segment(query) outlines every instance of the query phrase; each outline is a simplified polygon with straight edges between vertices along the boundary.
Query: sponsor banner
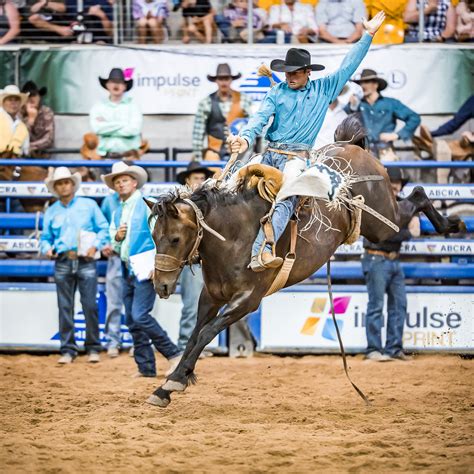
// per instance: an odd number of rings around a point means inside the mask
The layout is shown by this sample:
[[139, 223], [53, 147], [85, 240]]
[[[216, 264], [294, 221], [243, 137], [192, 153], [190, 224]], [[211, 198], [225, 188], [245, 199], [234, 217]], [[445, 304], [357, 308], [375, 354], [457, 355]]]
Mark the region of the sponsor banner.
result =
[[[328, 294], [324, 291], [308, 291], [296, 292], [288, 291], [278, 293], [263, 300], [261, 315], [261, 349], [271, 348], [277, 350], [289, 349], [304, 350], [339, 350], [335, 326], [331, 317]], [[441, 288], [439, 293], [408, 293], [408, 308], [403, 337], [405, 349], [428, 350], [463, 350], [474, 349], [472, 309], [474, 305], [474, 291], [463, 293], [443, 293]], [[337, 322], [346, 350], [353, 352], [360, 352], [366, 349], [365, 319], [368, 297], [365, 292], [338, 291], [333, 294]], [[382, 338], [385, 339], [385, 327]]]
[[[123, 68], [127, 77], [134, 79], [134, 86], [130, 93], [145, 114], [195, 114], [200, 99], [217, 89], [206, 76], [215, 72], [217, 64], [228, 61], [233, 71], [242, 73], [242, 78], [234, 82], [235, 89], [252, 96], [257, 105], [271, 86], [267, 78], [257, 78], [256, 71], [262, 62], [268, 64], [275, 58], [283, 58], [288, 48], [284, 46], [271, 47], [256, 45], [251, 48], [236, 46], [201, 45], [198, 49], [194, 47], [166, 47], [159, 49], [110, 48], [94, 47], [82, 49], [64, 47], [45, 50], [38, 49], [22, 51], [20, 65], [21, 83], [28, 79], [47, 85], [49, 92], [45, 100], [59, 114], [88, 114], [93, 104], [107, 96], [104, 90], [99, 84], [98, 77], [107, 77], [112, 67]], [[399, 99], [420, 114], [443, 114], [456, 112], [472, 91], [473, 54], [469, 47], [444, 47], [440, 45], [400, 45], [395, 48], [379, 46], [373, 46], [360, 66], [358, 72], [365, 68], [376, 69], [389, 83], [385, 95]], [[312, 78], [317, 79], [338, 70], [348, 50], [349, 46], [305, 45], [314, 57], [326, 66], [325, 72], [312, 74]], [[278, 73], [274, 77], [277, 82], [284, 80], [284, 74]]]
[[[0, 196], [5, 197], [52, 197], [45, 185], [41, 183], [29, 182], [6, 182], [4, 181], [0, 183]], [[76, 195], [81, 196], [95, 198], [102, 198], [114, 192], [103, 183], [82, 183]], [[156, 196], [168, 192], [178, 185], [167, 183], [146, 183], [142, 189], [145, 196]]]
[[400, 193], [400, 197], [405, 198], [413, 191], [414, 187], [421, 185], [430, 199], [437, 200], [474, 200], [474, 185], [453, 185], [423, 184], [411, 184], [407, 184]]
[[[59, 349], [58, 314], [56, 288], [54, 284], [17, 284], [11, 284], [10, 289], [4, 284], [0, 290], [0, 347], [16, 347], [54, 349]], [[168, 300], [156, 299], [152, 314], [166, 331], [171, 339], [176, 343], [178, 338], [182, 304], [180, 295], [172, 295]], [[76, 341], [79, 347], [83, 347], [85, 339], [85, 318], [81, 307], [79, 293], [76, 291], [75, 314], [75, 333]], [[102, 286], [97, 296], [99, 311], [99, 325], [101, 342], [105, 345], [106, 297]], [[132, 339], [124, 323], [121, 328], [123, 345], [129, 347], [132, 343]], [[218, 338], [216, 337], [208, 347], [218, 348]]]
[[23, 238], [19, 238], [11, 237], [13, 238], [4, 237], [0, 237], [0, 252], [39, 252], [39, 240], [35, 239]]

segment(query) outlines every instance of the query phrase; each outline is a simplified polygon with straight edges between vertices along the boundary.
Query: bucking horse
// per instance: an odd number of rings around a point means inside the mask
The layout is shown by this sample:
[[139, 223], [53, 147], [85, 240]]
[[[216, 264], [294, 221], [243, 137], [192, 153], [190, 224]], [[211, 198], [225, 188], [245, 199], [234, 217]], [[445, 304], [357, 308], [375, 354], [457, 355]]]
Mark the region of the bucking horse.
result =
[[[246, 315], [256, 310], [274, 282], [280, 269], [270, 269], [256, 274], [248, 268], [252, 245], [259, 230], [261, 218], [270, 211], [272, 204], [261, 197], [257, 189], [246, 185], [249, 178], [244, 178], [238, 189], [231, 190], [224, 186], [205, 183], [186, 198], [178, 191], [161, 197], [155, 202], [146, 201], [151, 209], [152, 234], [156, 247], [156, 259], [153, 281], [156, 292], [162, 298], [168, 298], [174, 291], [182, 269], [186, 264], [190, 264], [198, 253], [200, 257], [205, 285], [200, 295], [197, 322], [178, 366], [166, 380], [147, 400], [152, 406], [165, 407], [171, 402], [171, 392], [181, 392], [196, 381], [195, 366], [201, 352], [220, 332]], [[370, 176], [370, 180], [354, 179], [349, 192], [354, 196], [362, 196], [366, 209], [373, 209], [373, 213], [362, 211], [359, 218], [360, 234], [372, 242], [384, 241], [396, 232], [383, 221], [394, 223], [400, 227], [406, 226], [415, 213], [423, 212], [439, 234], [459, 233], [465, 229], [463, 222], [456, 216], [445, 217], [436, 211], [422, 187], [418, 186], [403, 200], [397, 201], [393, 195], [386, 170], [382, 164], [362, 147], [360, 139], [363, 133], [358, 123], [347, 119], [336, 131], [337, 155], [327, 162], [330, 167], [341, 169], [349, 165], [354, 176]], [[314, 214], [310, 208], [303, 206], [299, 208], [297, 224], [299, 236], [296, 241], [295, 261], [284, 287], [289, 287], [306, 279], [328, 261], [342, 243], [346, 242], [354, 227], [354, 209], [349, 206], [328, 206], [327, 202], [319, 201], [319, 222], [331, 222], [324, 232], [318, 232], [310, 226]], [[283, 257], [290, 251], [291, 231], [289, 224], [276, 246], [276, 255]], [[302, 234], [300, 230], [307, 227], [311, 228]]]

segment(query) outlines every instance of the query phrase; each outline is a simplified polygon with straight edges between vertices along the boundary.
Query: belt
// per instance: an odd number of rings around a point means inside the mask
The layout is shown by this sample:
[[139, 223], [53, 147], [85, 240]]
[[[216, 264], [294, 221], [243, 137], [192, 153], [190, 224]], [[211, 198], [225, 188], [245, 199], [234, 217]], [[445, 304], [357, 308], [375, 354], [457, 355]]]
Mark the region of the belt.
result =
[[366, 249], [366, 252], [369, 254], [373, 255], [377, 255], [385, 257], [391, 260], [397, 259], [399, 256], [399, 252], [394, 251], [390, 252], [386, 252], [381, 250], [376, 250]]
[[295, 151], [276, 149], [278, 148], [267, 147], [266, 151], [268, 151], [284, 155], [287, 155], [289, 160], [296, 158], [307, 159], [309, 156], [309, 151], [305, 150]]
[[66, 258], [70, 260], [76, 260], [79, 258], [77, 252], [73, 250], [68, 251], [64, 252], [58, 254], [58, 258]]

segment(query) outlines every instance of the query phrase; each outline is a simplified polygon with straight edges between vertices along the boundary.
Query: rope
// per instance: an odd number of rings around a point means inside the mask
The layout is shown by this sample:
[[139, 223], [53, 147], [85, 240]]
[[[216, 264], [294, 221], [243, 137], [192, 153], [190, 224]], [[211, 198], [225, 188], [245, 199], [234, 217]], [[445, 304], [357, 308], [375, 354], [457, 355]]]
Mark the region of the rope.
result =
[[356, 384], [352, 381], [348, 371], [346, 356], [342, 340], [335, 315], [334, 303], [333, 302], [332, 286], [330, 272], [330, 260], [328, 260], [327, 265], [327, 277], [328, 291], [330, 302], [331, 313], [332, 317], [335, 327], [342, 358], [343, 360], [343, 365], [346, 376], [352, 386], [362, 399], [363, 399], [367, 406], [371, 406], [370, 402], [366, 395], [358, 388]]

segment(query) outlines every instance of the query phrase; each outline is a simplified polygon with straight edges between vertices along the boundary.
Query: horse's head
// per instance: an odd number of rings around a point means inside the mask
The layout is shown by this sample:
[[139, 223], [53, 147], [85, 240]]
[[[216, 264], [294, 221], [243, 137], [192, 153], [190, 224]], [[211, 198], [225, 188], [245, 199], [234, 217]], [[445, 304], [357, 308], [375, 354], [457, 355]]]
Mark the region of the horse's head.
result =
[[178, 279], [185, 264], [190, 262], [196, 250], [195, 246], [198, 236], [198, 228], [194, 211], [190, 206], [179, 199], [177, 195], [171, 194], [161, 198], [156, 203], [145, 201], [151, 210], [150, 222], [153, 226], [152, 235], [156, 247], [155, 266], [153, 281], [155, 290], [161, 298], [168, 298], [175, 290]]

